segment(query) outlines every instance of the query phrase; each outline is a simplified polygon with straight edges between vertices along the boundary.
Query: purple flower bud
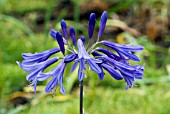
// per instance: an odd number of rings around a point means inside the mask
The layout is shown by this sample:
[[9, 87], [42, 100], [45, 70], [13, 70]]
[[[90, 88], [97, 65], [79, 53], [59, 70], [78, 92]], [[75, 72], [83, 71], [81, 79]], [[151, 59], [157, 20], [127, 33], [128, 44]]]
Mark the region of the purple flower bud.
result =
[[62, 31], [63, 33], [65, 38], [68, 38], [67, 26], [65, 21], [62, 19], [60, 23], [61, 25]]
[[60, 32], [57, 32], [56, 35], [56, 39], [58, 43], [62, 53], [65, 54], [65, 49], [63, 40], [62, 36]]
[[80, 38], [84, 44], [85, 41], [85, 38], [86, 37], [82, 36]]
[[89, 18], [89, 22], [88, 31], [88, 37], [91, 39], [93, 35], [94, 30], [96, 21], [96, 15], [93, 13], [92, 12]]
[[76, 39], [74, 27], [70, 26], [70, 37], [71, 35], [73, 45], [76, 46]]
[[100, 26], [98, 34], [98, 37], [101, 37], [106, 25], [107, 19], [108, 15], [107, 17], [107, 12], [105, 10], [102, 14], [100, 21]]
[[[50, 30], [50, 34], [53, 39], [57, 40], [56, 38], [56, 34], [58, 32], [54, 30]], [[63, 40], [64, 44], [67, 44], [67, 42], [63, 37]]]

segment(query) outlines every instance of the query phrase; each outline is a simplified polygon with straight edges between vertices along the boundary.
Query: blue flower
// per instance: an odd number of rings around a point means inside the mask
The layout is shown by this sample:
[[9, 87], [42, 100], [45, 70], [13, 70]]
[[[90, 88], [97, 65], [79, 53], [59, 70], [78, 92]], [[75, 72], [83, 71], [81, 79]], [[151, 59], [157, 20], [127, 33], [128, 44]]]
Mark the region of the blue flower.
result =
[[[93, 71], [97, 73], [100, 80], [104, 80], [105, 70], [115, 79], [120, 80], [124, 79], [127, 85], [126, 89], [133, 87], [135, 79], [142, 79], [144, 70], [144, 66], [136, 65], [132, 66], [127, 60], [131, 60], [139, 62], [141, 60], [133, 52], [138, 52], [144, 49], [141, 45], [132, 46], [133, 42], [129, 44], [124, 45], [104, 40], [99, 42], [99, 39], [102, 35], [104, 31], [106, 24], [108, 16], [106, 11], [104, 11], [101, 17], [100, 21], [100, 25], [96, 42], [88, 49], [89, 44], [90, 40], [93, 36], [93, 33], [95, 29], [96, 20], [96, 16], [93, 12], [89, 17], [88, 36], [89, 38], [87, 47], [85, 47], [86, 41], [84, 34], [78, 39], [76, 39], [76, 35], [74, 27], [70, 26], [69, 29], [69, 34], [68, 36], [67, 26], [66, 22], [62, 19], [60, 23], [63, 35], [58, 31], [50, 30], [50, 34], [52, 38], [56, 40], [60, 48], [53, 48], [43, 52], [33, 54], [31, 53], [23, 53], [22, 56], [25, 59], [21, 62], [16, 62], [24, 71], [28, 72], [26, 78], [28, 82], [31, 82], [30, 86], [34, 86], [34, 91], [36, 94], [36, 87], [39, 81], [44, 81], [48, 79], [52, 79], [47, 83], [45, 90], [46, 93], [52, 92], [55, 94], [56, 87], [60, 85], [60, 91], [62, 94], [66, 94], [63, 84], [64, 71], [68, 63], [73, 62], [73, 65], [69, 72], [73, 72], [78, 66], [78, 80], [81, 81], [85, 78], [85, 72], [87, 65]], [[57, 62], [60, 58], [61, 59], [60, 63], [49, 71], [45, 72], [45, 69], [51, 65]], [[60, 57], [50, 57], [54, 54], [60, 52], [60, 51], [64, 54]], [[101, 47], [97, 47], [98, 44], [101, 44], [108, 48]], [[69, 44], [69, 38], [71, 38], [73, 46]], [[69, 54], [65, 52], [69, 50]]]

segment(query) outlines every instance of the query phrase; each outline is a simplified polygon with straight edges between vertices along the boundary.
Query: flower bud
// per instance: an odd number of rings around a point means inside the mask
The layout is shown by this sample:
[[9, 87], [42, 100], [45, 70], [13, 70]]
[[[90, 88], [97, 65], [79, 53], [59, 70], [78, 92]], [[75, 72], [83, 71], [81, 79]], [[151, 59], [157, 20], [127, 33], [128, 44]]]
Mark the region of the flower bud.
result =
[[94, 30], [96, 21], [96, 15], [93, 13], [92, 12], [89, 18], [89, 22], [88, 31], [88, 37], [91, 39], [93, 35]]
[[74, 27], [70, 26], [70, 37], [72, 38], [72, 42], [75, 47], [76, 45], [76, 39]]
[[65, 21], [62, 19], [60, 23], [61, 25], [62, 31], [63, 33], [65, 38], [68, 38], [67, 26]]
[[107, 19], [108, 15], [107, 17], [107, 12], [105, 10], [102, 14], [100, 21], [100, 26], [98, 34], [98, 37], [101, 37], [106, 25]]

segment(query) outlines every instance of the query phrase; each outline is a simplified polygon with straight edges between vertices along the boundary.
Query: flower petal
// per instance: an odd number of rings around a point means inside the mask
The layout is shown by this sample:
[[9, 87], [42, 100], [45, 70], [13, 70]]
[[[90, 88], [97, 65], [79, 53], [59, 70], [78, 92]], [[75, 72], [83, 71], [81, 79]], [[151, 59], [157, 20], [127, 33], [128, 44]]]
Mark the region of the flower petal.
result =
[[139, 45], [134, 46], [130, 46], [133, 44], [127, 45], [118, 44], [113, 42], [112, 42], [104, 40], [102, 41], [101, 41], [103, 45], [107, 46], [111, 48], [118, 48], [123, 50], [135, 52], [141, 51], [145, 48], [144, 47]]
[[101, 73], [102, 71], [100, 67], [96, 64], [94, 60], [90, 59], [87, 59], [87, 62], [92, 70], [93, 71], [97, 73]]
[[59, 52], [60, 50], [60, 48], [55, 48], [42, 52], [33, 54], [29, 53], [23, 53], [22, 55], [25, 60], [22, 61], [22, 64], [33, 64], [37, 62], [37, 63], [42, 62], [46, 60], [52, 55], [55, 53]]
[[97, 48], [96, 50], [101, 52], [105, 54], [109, 57], [114, 59], [118, 61], [121, 59], [119, 56], [108, 50], [104, 48]]
[[111, 76], [117, 80], [122, 80], [123, 78], [114, 68], [106, 64], [102, 64], [102, 66], [107, 72], [108, 70], [108, 72]]
[[78, 77], [79, 81], [82, 81], [84, 77], [84, 73], [85, 67], [84, 59], [83, 58], [79, 60], [80, 62], [78, 72]]
[[47, 85], [46, 84], [45, 92], [48, 93], [52, 90], [58, 85], [57, 78], [58, 77], [53, 77], [51, 81], [50, 79], [50, 83], [49, 81]]
[[70, 72], [73, 72], [76, 68], [78, 64], [78, 61], [75, 61], [72, 68], [71, 68]]
[[83, 57], [85, 59], [90, 59], [91, 58], [89, 54], [87, 53], [85, 47], [84, 49], [84, 45], [81, 39], [78, 39], [78, 55], [79, 59]]
[[68, 63], [74, 60], [78, 57], [78, 54], [71, 54], [67, 55], [64, 59], [64, 62], [67, 63]]
[[102, 68], [100, 64], [99, 66], [102, 71], [100, 72], [102, 73], [98, 73], [98, 76], [100, 80], [103, 80], [104, 78], [104, 73]]

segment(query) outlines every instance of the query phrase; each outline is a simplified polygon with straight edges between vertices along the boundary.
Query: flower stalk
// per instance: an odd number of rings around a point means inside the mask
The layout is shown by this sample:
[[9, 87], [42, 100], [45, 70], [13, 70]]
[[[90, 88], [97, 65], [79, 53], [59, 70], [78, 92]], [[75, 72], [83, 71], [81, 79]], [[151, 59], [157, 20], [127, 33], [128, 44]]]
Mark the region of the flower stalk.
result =
[[83, 114], [83, 80], [79, 82], [81, 83], [79, 84], [80, 88], [80, 114]]

